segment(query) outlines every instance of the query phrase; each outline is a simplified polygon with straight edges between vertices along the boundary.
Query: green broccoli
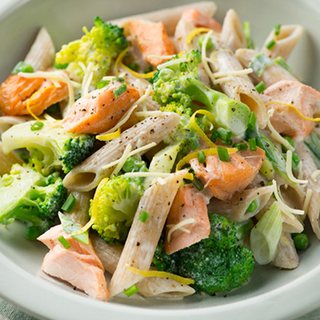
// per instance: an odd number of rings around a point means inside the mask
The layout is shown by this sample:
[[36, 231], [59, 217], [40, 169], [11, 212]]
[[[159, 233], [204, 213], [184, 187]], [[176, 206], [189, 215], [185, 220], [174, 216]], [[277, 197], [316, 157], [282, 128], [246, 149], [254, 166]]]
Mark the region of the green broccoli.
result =
[[111, 64], [121, 52], [127, 48], [129, 44], [123, 33], [123, 28], [110, 24], [106, 24], [104, 21], [97, 16], [94, 21], [95, 26], [89, 32], [85, 27], [84, 29], [85, 35], [79, 40], [74, 41], [62, 46], [61, 50], [56, 54], [55, 63], [61, 65], [68, 64], [67, 69], [69, 72], [81, 81], [83, 80], [84, 72], [80, 66], [82, 63], [86, 68], [90, 62], [93, 63], [93, 75], [92, 84], [94, 85], [98, 83], [110, 68]]
[[170, 272], [185, 277], [193, 279], [196, 282], [192, 285], [197, 292], [204, 292], [208, 294], [212, 294], [222, 291], [229, 291], [246, 283], [253, 270], [254, 264], [253, 253], [248, 249], [240, 245], [239, 238], [241, 236], [237, 224], [229, 222], [225, 217], [215, 214], [209, 213], [209, 217], [211, 226], [211, 233], [207, 239], [204, 239], [198, 243], [170, 255], [164, 254], [162, 242], [160, 240], [153, 259], [153, 263], [157, 270]]
[[56, 172], [46, 177], [35, 171], [28, 165], [13, 164], [10, 174], [5, 174], [0, 180], [0, 223], [6, 225], [12, 223], [15, 219], [22, 220], [28, 226], [27, 235], [28, 239], [33, 240], [52, 226], [55, 218], [66, 198], [66, 188], [62, 185], [62, 180], [58, 172]]
[[172, 101], [164, 107], [161, 107], [160, 110], [164, 112], [173, 112], [179, 114], [181, 119], [177, 130], [173, 131], [169, 136], [164, 142], [168, 144], [173, 144], [180, 143], [180, 147], [179, 151], [185, 156], [190, 150], [194, 150], [199, 149], [200, 146], [199, 141], [199, 137], [195, 130], [190, 124], [190, 119], [192, 115], [192, 111], [190, 107], [186, 107], [182, 105], [178, 102]]
[[26, 148], [31, 154], [29, 159], [29, 163], [37, 171], [47, 175], [54, 171], [62, 169], [64, 173], [68, 173], [72, 169], [90, 155], [93, 150], [95, 139], [94, 135], [67, 133], [58, 123], [47, 121], [40, 122], [42, 126], [36, 130], [32, 129], [37, 122], [31, 121], [13, 126], [2, 135], [3, 147], [5, 154], [15, 149]]
[[[201, 60], [200, 51], [194, 50], [184, 55], [185, 61], [180, 63], [171, 65], [161, 69], [155, 74], [152, 80], [154, 92], [153, 99], [163, 106], [168, 104], [175, 103], [179, 106], [190, 107], [194, 110], [199, 108], [199, 103], [204, 105], [212, 113], [216, 120], [215, 125], [229, 129], [235, 135], [240, 135], [245, 132], [251, 112], [248, 106], [239, 101], [233, 100], [228, 97], [224, 94], [211, 89], [203, 84], [197, 77], [197, 67]], [[171, 60], [178, 59], [177, 56]]]
[[138, 178], [125, 177], [123, 174], [118, 176], [114, 176], [105, 183], [102, 186], [100, 190], [100, 196], [97, 200], [95, 195], [94, 201], [97, 201], [97, 208], [95, 213], [93, 213], [93, 201], [91, 204], [89, 212], [90, 216], [94, 214], [94, 222], [92, 226], [107, 243], [118, 242], [124, 243], [132, 223], [140, 198], [143, 194], [144, 190], [141, 180]]

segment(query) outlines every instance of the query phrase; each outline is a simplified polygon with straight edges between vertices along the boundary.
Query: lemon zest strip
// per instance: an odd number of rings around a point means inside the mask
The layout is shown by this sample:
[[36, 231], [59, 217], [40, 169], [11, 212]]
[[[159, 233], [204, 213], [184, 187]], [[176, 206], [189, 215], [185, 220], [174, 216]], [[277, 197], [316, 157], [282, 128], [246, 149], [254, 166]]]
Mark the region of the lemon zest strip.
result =
[[162, 271], [147, 271], [138, 269], [127, 264], [126, 263], [126, 267], [127, 269], [135, 274], [138, 274], [144, 277], [151, 277], [164, 278], [168, 278], [176, 281], [182, 284], [189, 285], [189, 284], [193, 284], [196, 282], [195, 281], [189, 278], [185, 278], [174, 274]]
[[107, 134], [104, 134], [96, 136], [96, 139], [100, 141], [109, 141], [115, 139], [119, 137], [121, 133], [121, 128], [119, 127], [115, 132]]
[[184, 40], [186, 44], [190, 44], [195, 37], [196, 36], [201, 33], [206, 33], [210, 31], [214, 31], [212, 29], [203, 27], [199, 27], [201, 28], [197, 28], [193, 30], [188, 34]]

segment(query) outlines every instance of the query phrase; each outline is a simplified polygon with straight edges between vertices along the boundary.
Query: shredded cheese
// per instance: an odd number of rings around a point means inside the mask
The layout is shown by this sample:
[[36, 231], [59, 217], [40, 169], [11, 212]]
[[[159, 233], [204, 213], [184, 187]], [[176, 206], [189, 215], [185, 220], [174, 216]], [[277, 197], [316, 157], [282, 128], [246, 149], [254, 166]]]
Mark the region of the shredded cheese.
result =
[[[208, 149], [205, 149], [199, 150], [195, 152], [189, 154], [183, 158], [179, 161], [176, 167], [176, 171], [178, 171], [186, 164], [192, 159], [197, 158], [197, 154], [200, 152], [202, 152], [206, 155], [204, 156], [213, 155], [218, 155], [218, 153], [217, 148], [212, 148]], [[226, 148], [229, 154], [235, 153], [239, 150], [236, 148]], [[188, 179], [187, 177], [186, 179]]]
[[109, 141], [115, 139], [119, 137], [121, 133], [121, 129], [119, 126], [118, 130], [112, 133], [101, 135], [97, 135], [96, 138], [97, 140], [102, 141]]
[[186, 225], [191, 224], [195, 222], [195, 219], [191, 218], [190, 218], [182, 221], [177, 224], [173, 225], [167, 225], [168, 229], [169, 227], [170, 229], [167, 235], [167, 241], [170, 242], [171, 242], [171, 237], [173, 232], [180, 229], [181, 231], [185, 232], [190, 233], [190, 230], [183, 228], [182, 227]]
[[[142, 97], [144, 95], [142, 87], [142, 84], [140, 79], [137, 79], [136, 82], [137, 82], [137, 86], [139, 91], [140, 97]], [[143, 111], [147, 111], [147, 108], [145, 100], [142, 103], [142, 109]]]
[[200, 27], [202, 28], [197, 28], [191, 31], [184, 40], [186, 44], [190, 44], [195, 37], [199, 34], [202, 33], [206, 33], [212, 31], [213, 33], [213, 30], [209, 28]]
[[117, 175], [123, 166], [126, 160], [127, 160], [132, 149], [132, 145], [129, 143], [126, 147], [117, 165], [113, 171], [110, 176]]
[[201, 114], [207, 116], [211, 122], [212, 123], [216, 123], [214, 116], [208, 111], [203, 109], [200, 109], [195, 112], [190, 119], [190, 123], [201, 139], [205, 141], [208, 146], [212, 148], [216, 147], [216, 146], [207, 136], [204, 131], [200, 128], [196, 122], [195, 117], [197, 114]]
[[283, 145], [289, 150], [293, 152], [294, 151], [294, 147], [285, 139], [278, 133], [272, 125], [270, 119], [273, 115], [274, 114], [274, 110], [273, 108], [268, 110], [267, 115], [268, 115], [267, 124], [268, 127], [271, 132], [271, 137]]
[[182, 63], [187, 61], [186, 57], [181, 57], [183, 58], [180, 58], [168, 61], [161, 64], [156, 67], [158, 68], [156, 69], [161, 70], [167, 67], [178, 64]]
[[230, 70], [222, 72], [217, 72], [213, 73], [213, 74], [215, 78], [219, 78], [229, 76], [238, 76], [247, 75], [253, 72], [254, 71], [250, 68], [245, 68], [247, 69], [237, 70]]
[[[141, 147], [136, 149], [130, 152], [127, 158], [132, 156], [141, 152], [149, 149], [157, 145], [155, 144], [157, 143], [153, 142]], [[103, 170], [110, 168], [118, 164], [121, 159], [121, 158], [112, 162], [111, 162], [105, 166], [102, 167]]]
[[317, 180], [317, 178], [320, 174], [320, 170], [316, 170], [311, 174], [311, 178], [314, 179], [312, 180], [316, 182]]
[[265, 104], [267, 106], [271, 104], [277, 104], [284, 105], [295, 110], [298, 115], [302, 118], [309, 121], [316, 122], [320, 121], [320, 118], [309, 118], [305, 116], [300, 112], [298, 108], [291, 104], [284, 103], [279, 101], [271, 101]]
[[138, 274], [144, 277], [149, 277], [166, 278], [174, 280], [178, 282], [179, 283], [187, 285], [195, 283], [194, 282], [194, 280], [187, 278], [185, 278], [175, 275], [174, 274], [162, 271], [151, 271], [141, 270], [128, 265], [129, 264], [126, 264], [126, 268], [129, 268], [127, 269], [135, 274]]
[[156, 172], [130, 172], [123, 174], [128, 177], [152, 177], [159, 178], [157, 177], [164, 178], [168, 177], [173, 174], [172, 173]]
[[306, 194], [305, 200], [303, 205], [303, 209], [305, 213], [305, 215], [308, 211], [312, 195], [313, 195], [313, 193], [312, 189], [309, 189], [308, 187]]
[[138, 99], [131, 107], [123, 116], [115, 126], [109, 130], [103, 133], [100, 134], [102, 135], [106, 135], [113, 132], [119, 128], [128, 121], [132, 113], [138, 106], [138, 105], [148, 97], [152, 91], [152, 86], [150, 85], [149, 84], [148, 88], [143, 96]]
[[290, 217], [290, 214], [303, 215], [304, 215], [304, 210], [294, 209], [285, 204], [282, 200], [279, 194], [278, 187], [277, 189], [277, 184], [275, 180], [273, 180], [272, 183], [273, 183], [274, 191], [274, 195], [277, 201], [282, 212], [286, 214]]
[[83, 63], [83, 66], [82, 66], [84, 73], [85, 73], [83, 78], [81, 91], [81, 95], [84, 96], [88, 94], [89, 87], [91, 83], [93, 76], [93, 70], [94, 64], [91, 62], [90, 61], [86, 69]]
[[203, 41], [201, 50], [202, 60], [203, 65], [205, 70], [212, 82], [213, 83], [215, 82], [215, 78], [208, 64], [208, 63], [205, 58], [206, 58], [206, 48], [208, 40], [213, 33], [213, 30], [210, 30], [206, 35]]
[[176, 56], [174, 55], [162, 55], [164, 56], [160, 55], [148, 55], [147, 58], [151, 58], [164, 59], [171, 59]]
[[307, 184], [308, 182], [308, 180], [300, 180], [294, 177], [293, 173], [292, 172], [292, 151], [288, 150], [287, 151], [286, 169], [286, 170], [288, 177], [293, 183], [303, 184]]

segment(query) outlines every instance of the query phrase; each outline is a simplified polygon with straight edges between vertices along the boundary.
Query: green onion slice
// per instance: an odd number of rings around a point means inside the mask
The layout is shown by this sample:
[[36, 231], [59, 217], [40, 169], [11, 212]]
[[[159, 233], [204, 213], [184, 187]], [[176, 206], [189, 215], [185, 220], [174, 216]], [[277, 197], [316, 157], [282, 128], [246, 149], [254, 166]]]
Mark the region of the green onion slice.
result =
[[257, 117], [255, 113], [253, 112], [252, 111], [249, 117], [247, 128], [250, 130], [254, 130], [255, 128]]
[[66, 213], [70, 213], [73, 208], [77, 202], [77, 200], [71, 192], [70, 194], [65, 202], [61, 208], [62, 210], [68, 212]]
[[277, 63], [283, 68], [289, 72], [292, 72], [293, 70], [285, 61], [281, 56], [278, 57], [273, 60]]
[[62, 236], [58, 237], [58, 241], [62, 244], [65, 249], [69, 249], [71, 246], [69, 242], [61, 235]]
[[217, 150], [218, 154], [220, 160], [226, 162], [230, 162], [230, 157], [227, 149], [223, 147], [217, 146]]
[[32, 132], [33, 131], [37, 131], [41, 130], [41, 129], [44, 125], [45, 124], [41, 121], [36, 121], [36, 122], [32, 124], [30, 128]]
[[277, 37], [280, 33], [281, 27], [281, 24], [277, 24], [275, 27], [275, 32], [274, 33]]
[[129, 297], [139, 292], [139, 290], [137, 286], [136, 285], [135, 283], [134, 285], [133, 285], [130, 287], [124, 290], [124, 294], [128, 297]]
[[276, 43], [276, 42], [273, 38], [266, 46], [267, 49], [270, 50], [273, 48]]
[[248, 140], [249, 144], [250, 151], [256, 151], [257, 147], [256, 144], [256, 140], [255, 138], [251, 138]]
[[139, 220], [144, 223], [145, 223], [149, 215], [150, 214], [144, 211], [142, 211], [139, 217]]
[[126, 83], [122, 83], [124, 84], [120, 85], [117, 89], [113, 90], [113, 91], [115, 98], [117, 98], [121, 96], [127, 89], [127, 87]]
[[21, 61], [19, 62], [18, 62], [16, 66], [14, 68], [11, 73], [13, 75], [20, 73], [18, 72], [30, 73], [34, 72], [34, 70], [32, 66], [22, 61]]
[[272, 60], [263, 53], [260, 53], [255, 56], [254, 56], [250, 62], [249, 67], [252, 68], [254, 73], [259, 77], [262, 75], [265, 68], [275, 62], [272, 61]]
[[201, 152], [198, 152], [197, 156], [199, 163], [200, 163], [204, 164], [206, 161], [206, 157], [203, 151], [199, 151]]
[[265, 89], [266, 91], [266, 88], [263, 81], [262, 81], [256, 85], [255, 88], [259, 94], [263, 92]]
[[245, 143], [237, 143], [233, 145], [233, 147], [238, 148], [239, 151], [244, 151], [248, 149], [248, 145]]
[[243, 31], [246, 38], [247, 44], [247, 48], [250, 49], [254, 49], [254, 44], [253, 40], [251, 36], [251, 32], [250, 23], [247, 21], [246, 20], [243, 24]]

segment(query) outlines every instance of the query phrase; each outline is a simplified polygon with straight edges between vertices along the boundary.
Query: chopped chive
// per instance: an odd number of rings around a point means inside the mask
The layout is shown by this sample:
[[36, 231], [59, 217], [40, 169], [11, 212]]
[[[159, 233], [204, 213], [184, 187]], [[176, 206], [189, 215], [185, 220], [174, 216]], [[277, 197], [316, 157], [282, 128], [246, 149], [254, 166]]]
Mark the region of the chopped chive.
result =
[[273, 49], [272, 48], [276, 43], [276, 42], [273, 38], [266, 46], [267, 49], [269, 50]]
[[139, 217], [139, 220], [144, 223], [145, 223], [149, 215], [150, 214], [144, 211], [142, 211]]
[[70, 213], [73, 208], [77, 202], [77, 200], [71, 192], [70, 194], [65, 202], [61, 208], [64, 211], [68, 213]]
[[279, 56], [273, 60], [277, 63], [283, 68], [289, 72], [292, 72], [293, 70], [285, 61], [281, 56]]
[[36, 121], [36, 122], [32, 124], [30, 128], [32, 132], [33, 131], [37, 131], [41, 129], [44, 125], [44, 123], [40, 121]]
[[139, 64], [136, 62], [132, 63], [131, 63], [126, 66], [128, 67], [132, 70], [134, 71], [138, 71], [139, 67]]
[[71, 246], [69, 242], [61, 235], [62, 236], [58, 237], [58, 241], [62, 244], [65, 249], [69, 249]]
[[211, 136], [210, 140], [215, 143], [217, 138], [218, 138], [218, 132], [217, 131], [213, 131], [212, 135]]
[[232, 145], [233, 141], [232, 140], [228, 140], [224, 141], [226, 140], [222, 140], [222, 144], [228, 146]]
[[248, 140], [249, 144], [250, 151], [255, 151], [257, 148], [256, 143], [256, 139], [254, 138], [252, 138]]
[[127, 85], [124, 83], [117, 88], [118, 89], [113, 90], [113, 91], [115, 98], [117, 98], [121, 96], [127, 89]]
[[62, 64], [55, 62], [54, 61], [54, 65], [53, 65], [55, 69], [60, 69], [58, 70], [62, 69], [66, 69], [68, 67], [68, 63]]
[[281, 24], [279, 24], [275, 26], [275, 30], [274, 34], [277, 36], [280, 34]]
[[220, 127], [217, 130], [218, 136], [221, 140], [225, 141], [229, 141], [231, 137], [232, 133], [230, 130]]
[[258, 203], [257, 199], [256, 199], [252, 201], [248, 207], [246, 211], [250, 213], [254, 212], [256, 211], [258, 207]]
[[139, 289], [138, 288], [135, 284], [130, 287], [124, 290], [124, 294], [128, 297], [129, 297], [139, 292]]
[[220, 160], [226, 162], [230, 162], [230, 157], [227, 149], [223, 147], [218, 146], [217, 148], [218, 154]]
[[110, 83], [110, 81], [106, 80], [100, 80], [96, 85], [97, 89], [101, 89]]
[[250, 114], [248, 122], [247, 127], [249, 130], [254, 130], [255, 128], [257, 117], [255, 113], [254, 112], [250, 112], [252, 113]]
[[192, 181], [192, 183], [194, 186], [198, 191], [202, 191], [204, 188], [204, 186], [200, 179], [199, 179], [195, 177], [194, 178]]
[[198, 152], [197, 156], [199, 163], [200, 163], [204, 164], [206, 161], [206, 157], [203, 151], [199, 151], [201, 152]]
[[124, 82], [125, 81], [123, 77], [115, 77], [114, 80], [120, 82]]
[[243, 24], [243, 31], [246, 38], [247, 44], [247, 48], [250, 49], [254, 49], [254, 43], [251, 36], [251, 32], [250, 23], [247, 21], [246, 20]]
[[18, 74], [19, 72], [30, 73], [34, 72], [34, 70], [32, 66], [22, 61], [21, 61], [19, 62], [18, 62], [12, 71], [11, 74]]
[[263, 81], [262, 81], [256, 85], [255, 88], [259, 94], [263, 92], [265, 89], [266, 91], [266, 88]]
[[233, 145], [233, 147], [238, 148], [239, 151], [244, 151], [248, 149], [248, 145], [245, 143], [237, 143]]
[[[201, 35], [198, 39], [197, 41], [198, 45], [200, 48], [201, 50], [203, 42], [206, 36], [207, 35]], [[209, 50], [213, 48], [214, 46], [214, 45], [211, 38], [209, 38], [206, 45], [206, 50]]]

